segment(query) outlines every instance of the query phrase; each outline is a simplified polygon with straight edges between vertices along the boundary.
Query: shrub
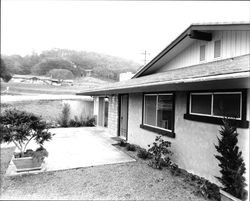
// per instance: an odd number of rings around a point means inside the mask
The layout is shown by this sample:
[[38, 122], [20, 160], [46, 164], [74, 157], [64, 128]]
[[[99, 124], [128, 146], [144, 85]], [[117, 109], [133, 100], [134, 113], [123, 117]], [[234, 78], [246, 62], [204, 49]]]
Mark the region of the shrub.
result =
[[72, 127], [79, 127], [84, 126], [83, 123], [83, 121], [77, 119], [79, 118], [76, 116], [75, 115], [73, 120], [72, 118], [69, 122], [69, 126]]
[[15, 109], [9, 109], [11, 110], [6, 110], [2, 116], [0, 116], [0, 129], [1, 127], [0, 143], [6, 142], [8, 143], [13, 142], [18, 149], [19, 149], [21, 156], [24, 156], [27, 146], [32, 139], [34, 139], [37, 144], [41, 146], [42, 146], [45, 141], [47, 141], [51, 140], [53, 135], [55, 135], [48, 132], [48, 126], [46, 122], [41, 119], [42, 118], [31, 113], [28, 113], [24, 111], [20, 111]]
[[68, 126], [73, 127], [79, 127], [86, 126], [91, 127], [95, 126], [95, 118], [91, 118], [87, 117], [87, 118], [85, 121], [81, 115], [80, 119], [79, 120], [77, 116], [75, 116], [74, 119], [71, 119], [68, 124]]
[[136, 146], [132, 144], [127, 144], [126, 149], [129, 151], [136, 151]]
[[32, 159], [37, 161], [38, 162], [42, 162], [46, 156], [47, 157], [48, 157], [48, 153], [46, 149], [42, 146], [41, 146], [34, 151], [30, 149], [27, 149], [23, 154], [23, 155], [20, 153], [15, 153], [15, 158], [28, 157], [32, 157]]
[[70, 105], [66, 103], [64, 103], [61, 115], [59, 118], [58, 123], [63, 127], [68, 127], [69, 122], [70, 110]]
[[91, 127], [95, 126], [95, 122], [96, 124], [95, 119], [94, 117], [89, 118], [91, 117], [87, 117], [86, 124], [86, 126]]
[[219, 167], [222, 169], [220, 170], [222, 177], [216, 177], [222, 184], [224, 186], [223, 190], [240, 199], [246, 199], [247, 195], [247, 191], [243, 188], [246, 186], [244, 174], [246, 170], [244, 161], [243, 160], [242, 153], [237, 145], [238, 141], [237, 137], [238, 135], [236, 127], [231, 126], [229, 119], [223, 118], [223, 125], [220, 131], [221, 139], [218, 138], [218, 145], [214, 145], [219, 155], [214, 155], [220, 161]]
[[124, 140], [122, 140], [119, 142], [119, 146], [124, 147], [128, 146], [127, 145], [127, 142]]
[[[152, 146], [148, 151], [151, 155], [152, 153], [152, 160], [149, 165], [153, 167], [154, 168], [158, 169], [162, 169], [162, 159], [164, 159], [171, 160], [167, 157], [173, 153], [169, 150], [170, 145], [171, 147], [171, 142], [163, 140], [161, 137], [162, 136], [156, 136], [155, 141]], [[149, 147], [152, 145], [148, 145]]]
[[138, 151], [137, 156], [140, 158], [145, 159], [143, 160], [150, 158], [150, 153], [145, 149], [140, 148]]

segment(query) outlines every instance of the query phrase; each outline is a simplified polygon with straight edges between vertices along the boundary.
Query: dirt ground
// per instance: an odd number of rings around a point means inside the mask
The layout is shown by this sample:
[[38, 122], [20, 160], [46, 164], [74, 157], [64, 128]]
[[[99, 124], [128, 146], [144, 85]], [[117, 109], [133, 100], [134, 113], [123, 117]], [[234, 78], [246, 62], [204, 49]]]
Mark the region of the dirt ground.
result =
[[[136, 162], [125, 163], [109, 165], [104, 165], [92, 167], [42, 173], [35, 175], [31, 175], [11, 177], [4, 177], [1, 187], [1, 199], [19, 199], [28, 200], [40, 199], [44, 200], [47, 199], [94, 200], [158, 200], [185, 201], [189, 200], [196, 201], [203, 201], [206, 199], [194, 195], [194, 191], [193, 187], [187, 184], [180, 178], [172, 175], [167, 170], [157, 170], [148, 166], [146, 161], [137, 158]], [[1, 173], [5, 172], [6, 167], [11, 157], [12, 153], [10, 149], [1, 149]]]

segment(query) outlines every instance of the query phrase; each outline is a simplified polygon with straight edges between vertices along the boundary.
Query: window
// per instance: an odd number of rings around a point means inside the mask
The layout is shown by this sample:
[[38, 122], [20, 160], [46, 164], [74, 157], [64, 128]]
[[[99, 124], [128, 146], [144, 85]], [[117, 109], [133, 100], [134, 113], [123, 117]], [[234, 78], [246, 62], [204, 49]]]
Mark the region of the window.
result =
[[144, 125], [148, 125], [149, 126], [167, 130], [169, 131], [173, 131], [173, 94], [145, 94], [144, 97]]
[[223, 117], [229, 117], [233, 118], [240, 119], [242, 118], [241, 114], [242, 102], [242, 92], [213, 92], [209, 93], [191, 93], [190, 96], [190, 114], [202, 115], [204, 116]]
[[221, 40], [216, 40], [214, 43], [214, 58], [219, 58], [221, 55]]
[[200, 48], [200, 61], [205, 61], [206, 54], [205, 49], [206, 51], [206, 46], [205, 45], [201, 45]]

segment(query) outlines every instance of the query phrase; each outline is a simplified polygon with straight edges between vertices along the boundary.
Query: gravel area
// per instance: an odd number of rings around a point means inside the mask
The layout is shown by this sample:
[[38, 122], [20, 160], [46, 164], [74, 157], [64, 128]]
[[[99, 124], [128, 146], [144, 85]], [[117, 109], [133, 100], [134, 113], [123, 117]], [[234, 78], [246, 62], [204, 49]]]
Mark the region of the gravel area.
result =
[[[148, 166], [146, 161], [137, 158], [136, 162], [123, 163], [121, 164], [106, 165], [52, 172], [42, 173], [35, 175], [30, 175], [10, 177], [4, 177], [4, 181], [1, 192], [1, 199], [21, 199], [25, 200], [30, 199], [40, 199], [44, 200], [47, 199], [94, 200], [158, 200], [185, 201], [189, 200], [196, 201], [202, 201], [206, 199], [195, 195], [193, 187], [187, 184], [179, 177], [173, 176], [166, 170], [157, 170]], [[1, 167], [3, 162], [6, 164], [8, 161], [5, 156], [5, 162], [1, 161]], [[132, 156], [135, 157], [135, 152], [128, 153]], [[9, 153], [9, 151], [5, 151], [1, 153]]]

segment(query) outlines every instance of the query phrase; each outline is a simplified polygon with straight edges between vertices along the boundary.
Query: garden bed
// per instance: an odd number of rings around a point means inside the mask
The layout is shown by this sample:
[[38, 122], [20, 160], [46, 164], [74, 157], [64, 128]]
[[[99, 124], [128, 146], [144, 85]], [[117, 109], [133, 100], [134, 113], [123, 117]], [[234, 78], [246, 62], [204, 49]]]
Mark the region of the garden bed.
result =
[[[192, 191], [193, 194], [206, 199], [215, 200], [220, 200], [220, 194], [219, 187], [216, 185], [203, 178], [188, 172], [186, 170], [182, 169], [177, 166], [173, 166], [163, 165], [162, 171], [166, 173], [166, 174], [170, 174], [174, 177], [183, 182], [182, 184], [184, 188], [187, 188]], [[123, 143], [121, 147], [121, 143], [116, 143], [118, 144], [114, 144], [114, 146], [129, 155], [140, 163], [144, 164], [149, 166], [150, 162], [150, 158], [146, 159], [141, 159], [143, 158], [138, 157], [138, 151], [142, 148], [138, 147], [140, 146], [134, 145], [136, 147], [136, 151], [129, 151], [128, 148], [129, 143], [128, 142], [126, 147]]]

